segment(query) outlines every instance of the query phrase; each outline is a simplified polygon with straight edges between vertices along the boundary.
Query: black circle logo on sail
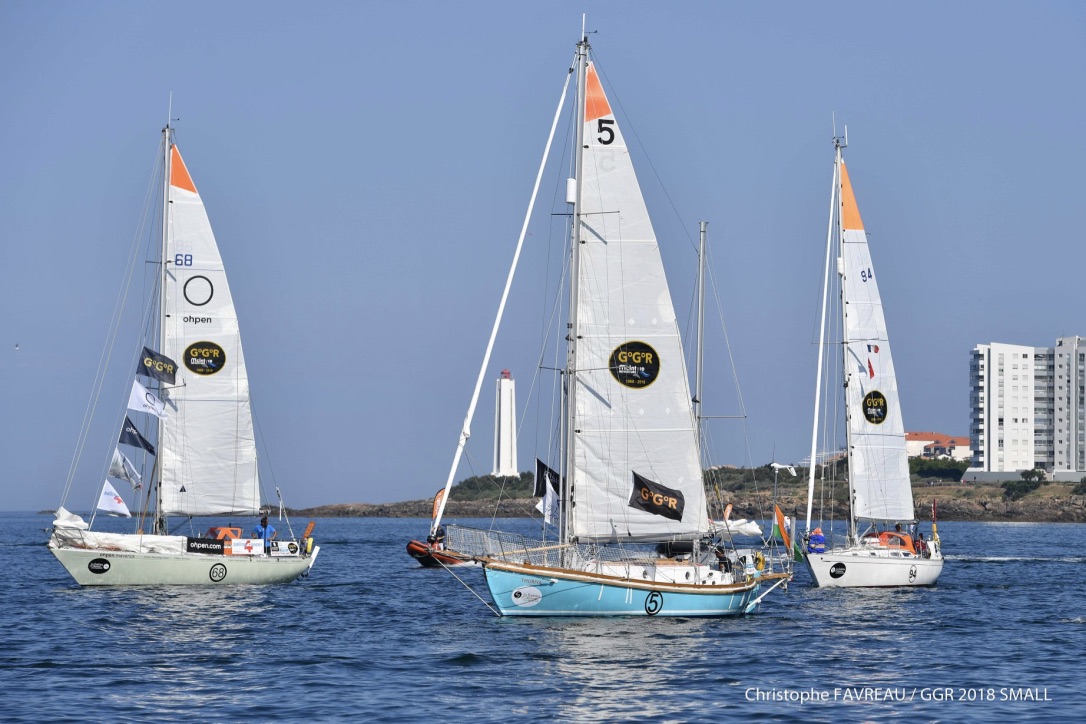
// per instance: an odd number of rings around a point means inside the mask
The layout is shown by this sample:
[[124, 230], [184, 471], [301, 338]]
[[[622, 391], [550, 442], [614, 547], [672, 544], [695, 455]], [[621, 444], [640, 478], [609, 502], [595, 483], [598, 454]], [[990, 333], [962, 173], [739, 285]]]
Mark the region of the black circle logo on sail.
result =
[[210, 568], [209, 575], [210, 580], [217, 583], [223, 581], [227, 575], [227, 568], [221, 563], [216, 563]]
[[829, 574], [832, 578], [836, 579], [840, 578], [845, 574], [846, 570], [846, 566], [842, 563], [834, 563], [829, 570]]
[[187, 369], [199, 375], [212, 375], [222, 370], [225, 366], [226, 358], [223, 348], [214, 342], [201, 341], [188, 345], [185, 351], [184, 364]]
[[657, 591], [651, 591], [645, 599], [644, 607], [647, 614], [651, 616], [656, 615], [663, 608], [663, 596], [661, 592]]
[[88, 570], [95, 574], [103, 574], [109, 571], [111, 566], [110, 562], [106, 559], [102, 558], [95, 558], [88, 563]]
[[888, 408], [885, 396], [880, 392], [876, 390], [872, 390], [865, 395], [862, 402], [862, 408], [865, 419], [872, 424], [876, 425], [881, 424], [887, 419], [888, 413]]
[[648, 344], [638, 341], [631, 341], [622, 344], [615, 348], [609, 358], [609, 369], [614, 379], [624, 386], [636, 389], [648, 387], [657, 379], [660, 369], [660, 358], [656, 351]]
[[211, 300], [214, 294], [214, 290], [213, 285], [210, 279], [201, 275], [194, 275], [187, 280], [183, 287], [183, 294], [186, 300], [194, 306], [204, 306]]

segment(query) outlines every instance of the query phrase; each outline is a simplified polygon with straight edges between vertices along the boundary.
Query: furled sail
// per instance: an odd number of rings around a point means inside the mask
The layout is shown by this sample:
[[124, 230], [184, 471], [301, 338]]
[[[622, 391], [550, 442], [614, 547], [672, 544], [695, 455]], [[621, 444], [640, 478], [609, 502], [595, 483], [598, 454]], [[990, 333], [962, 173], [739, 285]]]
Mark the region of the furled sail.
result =
[[842, 239], [841, 244], [842, 295], [844, 302], [846, 391], [849, 431], [849, 477], [854, 496], [853, 511], [856, 518], [884, 520], [909, 520], [914, 517], [913, 502], [898, 389], [887, 333], [883, 308], [866, 236], [844, 162], [840, 166]]
[[[577, 323], [571, 535], [581, 540], [653, 540], [694, 536], [707, 531], [708, 521], [689, 386], [678, 327], [656, 238], [625, 142], [592, 63], [588, 65], [585, 99], [583, 160], [580, 183], [580, 255], [577, 284]], [[651, 482], [636, 488], [642, 495], [657, 499], [631, 506], [635, 477]]]
[[165, 263], [163, 354], [179, 362], [175, 385], [163, 385], [162, 394], [169, 416], [160, 426], [161, 512], [170, 515], [202, 515], [256, 512], [260, 506], [258, 468], [248, 383], [237, 318], [222, 261], [203, 203], [177, 149], [173, 146], [169, 189], [168, 226]]

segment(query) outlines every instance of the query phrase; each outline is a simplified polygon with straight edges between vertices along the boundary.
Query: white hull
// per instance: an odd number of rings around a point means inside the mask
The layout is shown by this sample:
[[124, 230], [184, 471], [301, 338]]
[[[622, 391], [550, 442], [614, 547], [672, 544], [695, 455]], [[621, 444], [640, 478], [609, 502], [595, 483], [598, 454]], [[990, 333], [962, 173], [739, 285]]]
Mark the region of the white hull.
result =
[[943, 568], [943, 558], [940, 552], [933, 553], [932, 557], [926, 558], [899, 552], [893, 554], [885, 550], [872, 550], [869, 546], [833, 549], [824, 553], [807, 553], [804, 558], [815, 585], [819, 587], [881, 587], [930, 586], [935, 584]]
[[228, 556], [184, 553], [179, 555], [68, 548], [59, 548], [50, 546], [50, 550], [80, 586], [165, 585], [213, 585], [286, 583], [308, 573], [319, 552], [319, 547], [314, 547], [311, 554], [306, 556]]

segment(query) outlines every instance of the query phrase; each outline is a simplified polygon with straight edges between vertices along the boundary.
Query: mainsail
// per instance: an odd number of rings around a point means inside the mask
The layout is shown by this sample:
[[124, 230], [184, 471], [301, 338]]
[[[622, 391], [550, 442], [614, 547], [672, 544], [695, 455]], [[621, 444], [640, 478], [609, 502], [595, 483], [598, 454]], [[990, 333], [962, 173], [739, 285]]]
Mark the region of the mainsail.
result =
[[168, 220], [166, 239], [162, 353], [179, 362], [175, 384], [163, 386], [161, 393], [170, 417], [161, 423], [159, 447], [161, 512], [168, 515], [205, 515], [255, 512], [261, 507], [256, 452], [248, 383], [237, 318], [222, 260], [202, 201], [175, 145], [171, 150]]
[[[579, 215], [581, 245], [577, 279], [576, 358], [574, 401], [571, 537], [584, 541], [645, 540], [690, 537], [706, 532], [708, 523], [691, 397], [680, 337], [656, 236], [622, 135], [593, 65], [589, 62], [586, 82]], [[682, 494], [681, 520], [630, 505], [635, 475]]]
[[842, 295], [844, 303], [846, 393], [849, 430], [849, 479], [853, 494], [853, 514], [855, 518], [883, 520], [911, 520], [914, 513], [904, 431], [897, 385], [880, 294], [874, 273], [868, 243], [844, 162], [840, 162]]

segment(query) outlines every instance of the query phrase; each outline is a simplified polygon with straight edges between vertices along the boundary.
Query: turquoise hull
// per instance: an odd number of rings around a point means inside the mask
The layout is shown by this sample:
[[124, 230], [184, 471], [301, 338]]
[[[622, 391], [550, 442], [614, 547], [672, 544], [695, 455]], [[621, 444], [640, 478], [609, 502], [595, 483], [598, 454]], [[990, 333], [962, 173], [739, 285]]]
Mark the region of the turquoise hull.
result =
[[742, 615], [753, 611], [757, 602], [759, 581], [728, 585], [657, 585], [607, 576], [548, 568], [515, 565], [486, 561], [484, 565], [484, 573], [492, 598], [503, 616], [643, 616], [718, 617]]

